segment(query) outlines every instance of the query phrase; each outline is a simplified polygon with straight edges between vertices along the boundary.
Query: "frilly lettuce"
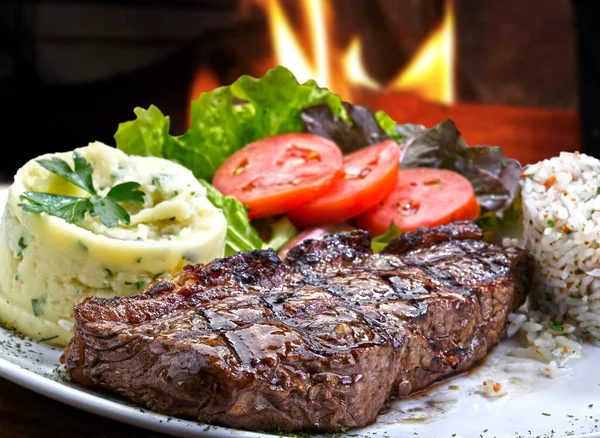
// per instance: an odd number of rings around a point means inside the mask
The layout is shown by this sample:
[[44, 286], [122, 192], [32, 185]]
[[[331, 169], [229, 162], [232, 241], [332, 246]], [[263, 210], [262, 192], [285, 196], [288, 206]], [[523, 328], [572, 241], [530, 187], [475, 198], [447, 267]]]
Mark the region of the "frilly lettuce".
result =
[[216, 188], [204, 180], [199, 179], [199, 182], [207, 189], [207, 198], [213, 205], [221, 210], [227, 219], [227, 228], [225, 252], [226, 257], [242, 250], [249, 250], [260, 249], [263, 245], [261, 238], [250, 222], [248, 217], [246, 208], [237, 200], [230, 196], [225, 196], [219, 192]]
[[293, 74], [284, 67], [277, 67], [267, 72], [262, 78], [254, 78], [246, 75], [242, 76], [229, 86], [222, 86], [210, 92], [203, 93], [191, 103], [192, 110], [191, 125], [188, 131], [180, 136], [169, 135], [170, 121], [155, 105], [147, 109], [135, 108], [136, 119], [120, 124], [115, 135], [117, 148], [129, 154], [161, 157], [175, 161], [191, 169], [195, 176], [210, 182], [219, 166], [236, 151], [253, 141], [278, 134], [300, 132], [304, 130], [304, 123], [299, 116], [302, 110], [313, 105], [324, 104], [337, 116], [344, 120], [348, 118], [339, 96], [319, 86], [312, 80], [300, 85]]
[[[191, 125], [186, 133], [177, 137], [170, 134], [170, 120], [157, 107], [135, 108], [136, 119], [120, 124], [115, 135], [116, 147], [129, 154], [167, 158], [188, 168], [206, 185], [210, 201], [223, 211], [228, 220], [227, 255], [241, 250], [256, 249], [269, 245], [279, 247], [297, 231], [282, 222], [278, 228], [272, 230], [274, 240], [265, 244], [249, 220], [244, 206], [233, 198], [224, 196], [209, 184], [220, 165], [235, 152], [251, 142], [274, 135], [305, 131], [332, 139], [347, 153], [387, 139], [394, 139], [402, 150], [401, 168], [421, 167], [444, 168], [459, 172], [471, 181], [483, 212], [478, 222], [486, 229], [504, 228], [518, 212], [519, 178], [522, 168], [517, 161], [504, 156], [499, 147], [479, 146], [467, 146], [453, 122], [447, 120], [430, 129], [414, 124], [398, 124], [382, 111], [373, 112], [367, 108], [343, 102], [340, 97], [310, 81], [300, 85], [293, 74], [284, 67], [276, 67], [260, 78], [242, 76], [232, 84], [202, 94], [191, 103], [192, 109]], [[377, 248], [402, 231], [392, 230], [373, 242]]]

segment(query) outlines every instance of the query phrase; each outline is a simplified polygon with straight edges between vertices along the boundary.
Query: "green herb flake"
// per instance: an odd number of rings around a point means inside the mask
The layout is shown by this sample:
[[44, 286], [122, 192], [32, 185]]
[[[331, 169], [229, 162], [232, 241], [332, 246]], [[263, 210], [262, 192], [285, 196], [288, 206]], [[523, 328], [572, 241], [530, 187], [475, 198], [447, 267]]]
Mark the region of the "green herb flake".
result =
[[595, 405], [592, 404], [589, 404], [588, 407], [591, 408]]
[[140, 280], [133, 284], [136, 289], [140, 290], [144, 288], [146, 284], [144, 281]]
[[142, 259], [142, 257], [138, 257], [137, 259], [136, 257], [136, 263], [139, 263], [137, 264], [141, 263]]
[[555, 322], [551, 322], [549, 325], [549, 328], [554, 331], [560, 332], [564, 332], [564, 327], [562, 323]]
[[597, 194], [600, 194], [600, 187], [598, 187], [597, 190]]
[[551, 414], [543, 412], [542, 415], [547, 416], [551, 416]]
[[586, 272], [579, 268], [575, 270], [574, 273], [578, 275], [581, 275], [585, 273]]
[[35, 298], [31, 300], [32, 306], [32, 310], [35, 316], [38, 317], [44, 312], [44, 308], [46, 304], [46, 299], [44, 298]]
[[548, 220], [547, 223], [550, 227], [554, 227], [555, 226], [555, 222], [552, 220]]
[[25, 240], [24, 236], [21, 236], [18, 241], [18, 247], [19, 247], [21, 251], [19, 252], [18, 257], [22, 256], [23, 250], [25, 250], [27, 247], [28, 246]]
[[104, 270], [109, 278], [111, 278], [115, 276], [116, 274], [117, 273], [108, 268], [104, 268]]
[[545, 296], [544, 294], [545, 299], [547, 302], [551, 302], [552, 300], [552, 294], [549, 292], [545, 292]]

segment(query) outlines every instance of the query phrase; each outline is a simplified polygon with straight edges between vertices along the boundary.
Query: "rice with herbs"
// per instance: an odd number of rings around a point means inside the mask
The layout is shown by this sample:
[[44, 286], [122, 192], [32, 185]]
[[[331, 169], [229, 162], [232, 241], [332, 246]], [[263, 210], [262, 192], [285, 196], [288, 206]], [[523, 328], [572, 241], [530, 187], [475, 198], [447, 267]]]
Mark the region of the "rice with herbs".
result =
[[[522, 175], [523, 245], [536, 258], [536, 272], [534, 277], [533, 298], [540, 315], [530, 328], [530, 338], [543, 349], [556, 352], [557, 348], [562, 351], [578, 348], [569, 342], [578, 337], [600, 343], [600, 160], [583, 154], [562, 152], [559, 156], [526, 167]], [[528, 323], [525, 316], [520, 316], [519, 327]], [[560, 337], [557, 345], [556, 337]]]

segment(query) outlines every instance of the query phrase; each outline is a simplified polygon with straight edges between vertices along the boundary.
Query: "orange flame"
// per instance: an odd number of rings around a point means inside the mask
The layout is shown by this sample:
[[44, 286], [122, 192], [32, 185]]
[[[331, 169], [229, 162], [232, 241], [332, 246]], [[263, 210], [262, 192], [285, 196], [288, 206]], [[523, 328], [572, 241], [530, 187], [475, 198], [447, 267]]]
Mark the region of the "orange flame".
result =
[[[308, 20], [314, 60], [314, 65], [306, 54], [279, 0], [268, 0], [262, 3], [267, 14], [276, 63], [286, 67], [294, 73], [300, 82], [310, 79], [315, 79], [319, 85], [329, 88], [341, 94], [340, 90], [347, 90], [349, 85], [374, 89], [382, 88], [381, 84], [371, 78], [367, 72], [361, 57], [362, 47], [360, 38], [355, 36], [344, 53], [338, 57], [332, 57], [330, 52], [336, 53], [336, 48], [329, 40], [326, 32], [328, 20], [328, 8], [325, 0], [301, 0], [302, 9]], [[410, 92], [431, 101], [448, 104], [454, 102], [454, 52], [455, 48], [454, 25], [454, 7], [453, 0], [447, 0], [445, 13], [442, 23], [425, 41], [407, 67], [384, 88]], [[332, 79], [331, 71], [341, 70], [341, 74]], [[330, 61], [339, 62], [342, 64], [331, 66]]]
[[[453, 0], [446, 0], [446, 7], [442, 23], [435, 29], [418, 50], [407, 66], [393, 79], [384, 86], [370, 77], [362, 59], [362, 42], [358, 36], [354, 36], [346, 49], [342, 51], [331, 40], [326, 29], [332, 28], [329, 0], [299, 0], [307, 31], [307, 42], [301, 39], [286, 13], [281, 0], [248, 0], [241, 5], [258, 4], [265, 10], [275, 59], [273, 65], [282, 65], [290, 69], [301, 83], [313, 78], [321, 87], [326, 87], [342, 96], [344, 100], [353, 101], [350, 91], [364, 89], [378, 90], [384, 88], [388, 90], [404, 91], [434, 102], [449, 104], [454, 103], [454, 68], [455, 34], [454, 7]], [[201, 91], [209, 91], [219, 85], [210, 70], [202, 69], [195, 75], [190, 96], [195, 99]]]
[[354, 85], [357, 85], [372, 89], [379, 89], [380, 85], [373, 79], [369, 76], [364, 67], [361, 55], [362, 53], [362, 44], [360, 38], [354, 36], [345, 54], [342, 59], [344, 70], [350, 83]]
[[387, 88], [411, 92], [429, 100], [445, 104], [450, 104], [454, 102], [454, 69], [455, 37], [454, 5], [453, 0], [448, 0], [442, 24], [430, 35], [409, 64], [395, 79], [391, 81]]
[[302, 9], [309, 24], [310, 37], [312, 45], [312, 52], [315, 59], [314, 66], [305, 52], [279, 0], [267, 0], [265, 7], [268, 15], [268, 22], [277, 64], [282, 65], [291, 70], [301, 83], [313, 78], [321, 87], [331, 88], [329, 54], [327, 41], [326, 24], [327, 8], [323, 0], [302, 0]]

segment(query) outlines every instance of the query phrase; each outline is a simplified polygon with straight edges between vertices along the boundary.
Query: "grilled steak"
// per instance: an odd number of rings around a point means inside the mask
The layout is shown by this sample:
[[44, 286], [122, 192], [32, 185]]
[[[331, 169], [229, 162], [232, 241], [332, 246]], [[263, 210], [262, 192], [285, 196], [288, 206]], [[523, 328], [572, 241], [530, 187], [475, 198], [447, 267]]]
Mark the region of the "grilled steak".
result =
[[109, 389], [164, 414], [250, 430], [333, 431], [364, 426], [374, 421], [390, 397], [403, 397], [447, 376], [465, 371], [481, 360], [503, 335], [508, 312], [523, 302], [531, 267], [528, 255], [518, 248], [503, 248], [483, 242], [481, 230], [470, 221], [405, 233], [376, 255], [371, 252], [369, 235], [363, 231], [328, 236], [324, 239], [306, 241], [292, 249], [283, 262], [270, 250], [243, 252], [204, 265], [188, 266], [174, 280], [158, 279], [139, 295], [110, 299], [88, 298], [75, 305], [75, 335], [62, 356], [69, 376], [74, 381], [88, 387]]

